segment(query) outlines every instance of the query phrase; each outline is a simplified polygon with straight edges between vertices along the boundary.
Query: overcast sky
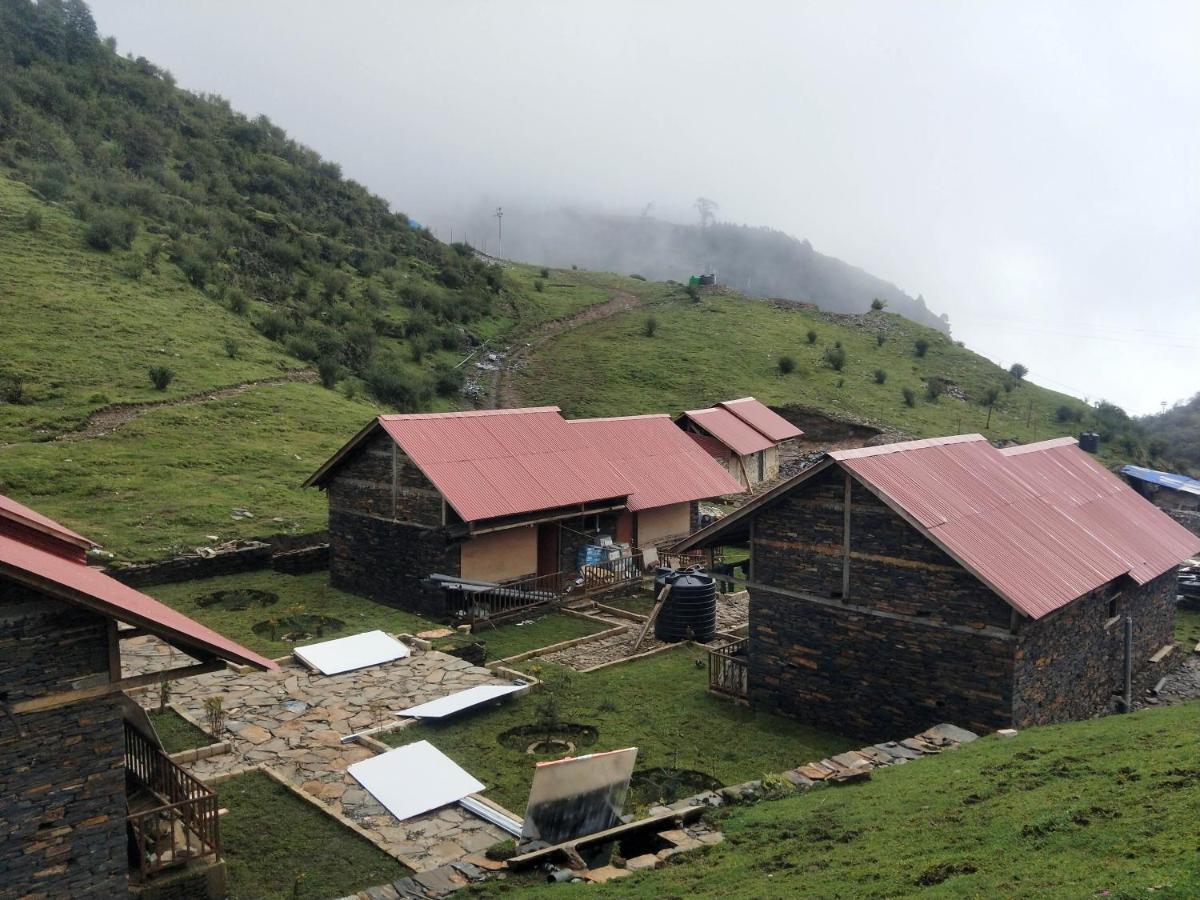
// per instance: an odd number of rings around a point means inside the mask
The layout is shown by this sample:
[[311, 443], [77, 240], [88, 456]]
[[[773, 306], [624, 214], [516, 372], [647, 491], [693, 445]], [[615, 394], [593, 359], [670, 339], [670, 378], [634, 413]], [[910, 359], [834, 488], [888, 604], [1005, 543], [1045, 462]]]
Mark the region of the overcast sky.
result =
[[691, 222], [698, 194], [718, 200], [722, 220], [778, 227], [925, 298], [933, 311], [949, 313], [954, 335], [1004, 365], [1023, 361], [1039, 383], [1145, 414], [1200, 390], [1200, 10], [1198, 2], [778, 2], [398, 2], [394, 0], [92, 0], [100, 32], [116, 36], [120, 48], [170, 69], [184, 88], [221, 94], [248, 115], [263, 113], [403, 211], [434, 227], [479, 198], [521, 206], [571, 204], [634, 212], [653, 201], [658, 216]]

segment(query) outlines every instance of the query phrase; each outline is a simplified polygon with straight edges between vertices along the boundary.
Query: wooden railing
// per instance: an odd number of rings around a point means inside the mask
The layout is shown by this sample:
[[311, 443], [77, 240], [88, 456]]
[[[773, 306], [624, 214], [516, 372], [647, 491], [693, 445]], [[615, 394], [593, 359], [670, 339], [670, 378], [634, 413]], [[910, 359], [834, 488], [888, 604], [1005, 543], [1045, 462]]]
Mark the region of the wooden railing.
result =
[[708, 652], [709, 689], [713, 692], [739, 699], [748, 698], [748, 639], [744, 638]]
[[207, 857], [220, 859], [220, 843], [217, 794], [175, 763], [158, 747], [127, 724], [125, 730], [125, 763], [128, 775], [154, 799], [150, 808], [130, 812], [127, 819], [133, 852], [136, 856], [142, 881], [160, 870], [184, 865], [190, 860]]

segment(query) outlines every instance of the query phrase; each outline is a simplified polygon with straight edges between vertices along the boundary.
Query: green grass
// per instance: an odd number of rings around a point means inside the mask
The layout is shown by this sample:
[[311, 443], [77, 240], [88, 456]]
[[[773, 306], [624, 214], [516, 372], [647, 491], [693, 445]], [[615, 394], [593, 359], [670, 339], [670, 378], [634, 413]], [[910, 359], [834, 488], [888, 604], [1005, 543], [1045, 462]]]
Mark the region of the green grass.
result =
[[409, 874], [407, 867], [261, 773], [251, 772], [222, 783], [217, 787], [220, 804], [229, 810], [221, 819], [222, 844], [228, 869], [230, 900], [325, 900], [390, 882]]
[[[650, 308], [659, 322], [653, 338], [642, 333], [647, 310], [635, 310], [580, 327], [539, 348], [517, 378], [518, 388], [531, 403], [559, 403], [569, 415], [610, 415], [679, 410], [749, 393], [770, 404], [798, 404], [920, 436], [979, 431], [991, 437], [1028, 441], [1078, 432], [1079, 423], [1058, 424], [1054, 414], [1060, 404], [1085, 409], [1080, 400], [1026, 382], [1001, 394], [987, 429], [987, 410], [979, 401], [988, 387], [999, 387], [1005, 376], [999, 367], [938, 333], [892, 314], [876, 313], [870, 318], [889, 327], [884, 345], [877, 346], [873, 327], [854, 327], [817, 312], [784, 310], [733, 295], [714, 295], [694, 304], [677, 292], [657, 293]], [[926, 398], [922, 380], [933, 376], [949, 379], [966, 393], [967, 401], [945, 395], [933, 403]], [[842, 373], [823, 363], [823, 353], [840, 340], [848, 358]], [[784, 354], [797, 361], [796, 371], [781, 376], [776, 362]], [[918, 397], [914, 409], [904, 405], [902, 388], [911, 387]], [[925, 357], [917, 357], [913, 347], [919, 337], [930, 342]], [[889, 373], [884, 385], [875, 384], [874, 371], [880, 367]], [[806, 343], [809, 328], [819, 334], [816, 344]]]
[[487, 625], [480, 625], [468, 639], [481, 641], [486, 644], [489, 659], [502, 659], [532, 650], [606, 630], [608, 626], [564, 614], [550, 614], [535, 618], [529, 625], [519, 625], [514, 622], [502, 625], [494, 629]]
[[426, 738], [488, 786], [486, 795], [518, 813], [525, 808], [535, 758], [497, 742], [498, 735], [511, 728], [533, 724], [545, 716], [549, 699], [554, 701], [560, 721], [597, 727], [597, 743], [576, 752], [599, 751], [634, 746], [639, 748], [638, 768], [663, 767], [692, 769], [708, 773], [724, 784], [736, 783], [795, 766], [854, 746], [853, 742], [782, 717], [755, 712], [707, 694], [706, 653], [685, 647], [584, 675], [547, 663], [540, 674], [547, 684], [527, 697], [438, 725], [413, 726], [383, 739], [397, 746]]
[[[728, 840], [717, 849], [687, 856], [657, 872], [631, 876], [605, 886], [544, 886], [522, 881], [523, 896], [612, 898], [704, 897], [921, 898], [994, 897], [1189, 897], [1199, 896], [1200, 788], [1196, 731], [1200, 704], [1191, 704], [1026, 731], [1010, 741], [991, 736], [953, 752], [877, 772], [867, 784], [820, 790], [719, 815]], [[499, 884], [483, 893], [499, 893], [507, 886]]]
[[1200, 608], [1180, 606], [1177, 611], [1175, 630], [1175, 640], [1185, 645], [1185, 651], [1189, 651], [1200, 643]]
[[647, 616], [651, 613], [656, 600], [653, 594], [641, 593], [633, 596], [619, 597], [603, 601], [604, 605]]
[[209, 745], [218, 742], [205, 732], [189, 722], [172, 709], [168, 708], [161, 712], [153, 710], [147, 712], [166, 753], [171, 754]]
[[[269, 657], [279, 657], [291, 652], [293, 644], [254, 633], [253, 626], [262, 621], [295, 613], [322, 615], [341, 620], [345, 625], [340, 629], [327, 629], [324, 636], [328, 638], [378, 629], [391, 633], [412, 633], [437, 626], [414, 614], [330, 587], [326, 571], [294, 576], [266, 570], [149, 587], [146, 591], [168, 605], [240, 643]], [[242, 611], [224, 609], [216, 605], [205, 607], [196, 602], [216, 592], [235, 589], [251, 589], [278, 594], [278, 602], [269, 606], [254, 606]]]
[[[36, 200], [24, 185], [0, 175], [0, 333], [3, 337], [0, 374], [20, 375], [29, 403], [0, 405], [0, 442], [45, 440], [80, 423], [87, 414], [111, 403], [160, 401], [251, 380], [267, 378], [307, 366], [255, 331], [246, 318], [237, 316], [186, 283], [174, 265], [162, 259], [157, 274], [148, 271], [135, 281], [118, 269], [129, 253], [104, 254], [86, 249], [82, 243], [83, 223], [57, 207]], [[155, 391], [148, 377], [149, 368], [162, 364], [174, 370], [177, 376], [166, 391]], [[42, 212], [42, 228], [30, 232], [20, 223], [30, 207]], [[237, 359], [230, 359], [222, 346], [226, 336], [237, 340]]]

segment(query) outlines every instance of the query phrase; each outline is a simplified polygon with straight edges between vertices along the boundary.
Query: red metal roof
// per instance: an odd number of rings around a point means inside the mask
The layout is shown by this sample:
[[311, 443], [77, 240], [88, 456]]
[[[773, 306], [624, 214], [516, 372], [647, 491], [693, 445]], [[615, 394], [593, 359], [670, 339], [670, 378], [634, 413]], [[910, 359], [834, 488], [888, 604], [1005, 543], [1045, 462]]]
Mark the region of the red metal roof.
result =
[[[183, 649], [190, 648], [225, 659], [267, 669], [277, 669], [274, 663], [167, 606], [121, 583], [79, 559], [70, 559], [6, 534], [0, 534], [0, 575], [37, 587], [68, 602], [89, 607], [128, 624], [138, 625]], [[40, 515], [42, 522], [70, 535], [75, 533]], [[0, 496], [0, 501], [16, 506], [20, 505]]]
[[722, 402], [717, 405], [727, 410], [775, 442], [779, 442], [801, 436], [803, 431], [753, 397], [744, 397], [735, 400]]
[[95, 542], [67, 528], [59, 523], [8, 497], [0, 494], [0, 518], [37, 531], [55, 539], [85, 550], [98, 546]]
[[633, 511], [742, 492], [742, 486], [719, 464], [692, 439], [699, 436], [686, 434], [673, 423], [669, 415], [655, 415], [567, 420], [572, 429], [583, 435], [588, 444], [600, 452], [633, 487], [627, 507]]
[[1082, 452], [1070, 438], [1002, 450], [994, 449], [980, 434], [960, 436], [833, 452], [830, 456], [911, 521], [955, 559], [1023, 613], [1037, 619], [1124, 574], [1143, 584], [1200, 550], [1200, 541]]
[[774, 441], [726, 409], [715, 407], [704, 409], [687, 411], [682, 414], [709, 434], [723, 443], [740, 456], [749, 455], [768, 448], [774, 445]]
[[718, 459], [731, 457], [731, 450], [724, 444], [711, 436], [692, 432], [684, 432], [690, 438], [702, 449], [711, 456]]
[[475, 521], [617, 498], [623, 500], [633, 492], [633, 485], [614, 468], [600, 451], [588, 445], [583, 434], [568, 427], [556, 406], [520, 409], [380, 416], [378, 422], [429, 479], [464, 521]]

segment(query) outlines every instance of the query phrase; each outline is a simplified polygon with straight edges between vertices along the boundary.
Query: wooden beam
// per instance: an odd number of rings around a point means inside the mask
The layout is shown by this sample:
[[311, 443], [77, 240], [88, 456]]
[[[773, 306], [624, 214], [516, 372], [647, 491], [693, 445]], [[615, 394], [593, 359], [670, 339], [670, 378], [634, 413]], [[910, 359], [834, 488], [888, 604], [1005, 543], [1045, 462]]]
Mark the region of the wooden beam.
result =
[[116, 620], [112, 618], [106, 618], [106, 633], [108, 652], [109, 682], [120, 681], [122, 672], [121, 661], [120, 639]]
[[149, 630], [141, 626], [118, 629], [118, 640], [124, 640], [153, 634]]
[[850, 598], [850, 564], [851, 542], [850, 530], [851, 522], [851, 481], [850, 474], [846, 473], [844, 482], [843, 548], [842, 597], [842, 602], [848, 602]]
[[214, 660], [189, 666], [138, 675], [100, 685], [47, 695], [12, 704], [12, 713], [21, 713], [42, 711], [68, 705], [82, 700], [98, 698], [129, 689], [160, 683], [165, 680], [174, 680], [218, 671], [224, 668], [224, 661]]
[[669, 596], [673, 585], [667, 584], [658, 595], [657, 600], [639, 635], [632, 648], [631, 652], [636, 652], [646, 637], [658, 617], [665, 602]]
[[564, 842], [535, 850], [513, 857], [508, 862], [509, 868], [517, 868], [559, 852], [568, 853], [582, 846], [610, 841], [618, 837], [639, 831], [652, 829], [676, 822], [683, 823], [698, 818], [710, 808], [702, 805], [655, 815], [636, 821], [615, 826], [611, 828]]

